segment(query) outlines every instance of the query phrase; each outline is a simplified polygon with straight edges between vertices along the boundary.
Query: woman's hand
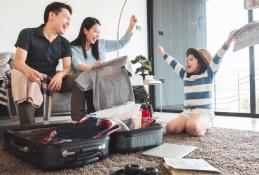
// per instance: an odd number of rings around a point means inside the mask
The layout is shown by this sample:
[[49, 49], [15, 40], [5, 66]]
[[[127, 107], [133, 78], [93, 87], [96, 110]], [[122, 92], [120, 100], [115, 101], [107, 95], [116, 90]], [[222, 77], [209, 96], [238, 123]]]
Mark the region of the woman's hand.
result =
[[132, 32], [134, 27], [135, 27], [135, 26], [137, 22], [137, 20], [136, 16], [132, 15], [130, 19], [130, 22], [128, 30], [130, 32]]
[[100, 68], [101, 67], [101, 63], [100, 60], [97, 60], [97, 62], [96, 60], [92, 66], [92, 68]]
[[78, 70], [81, 72], [85, 71], [89, 71], [93, 69], [100, 68], [102, 65], [100, 61], [99, 60], [95, 61], [92, 65], [88, 66], [87, 66], [79, 64], [78, 65]]
[[156, 49], [160, 56], [164, 56], [165, 52], [163, 47], [159, 46], [157, 46], [157, 49]]

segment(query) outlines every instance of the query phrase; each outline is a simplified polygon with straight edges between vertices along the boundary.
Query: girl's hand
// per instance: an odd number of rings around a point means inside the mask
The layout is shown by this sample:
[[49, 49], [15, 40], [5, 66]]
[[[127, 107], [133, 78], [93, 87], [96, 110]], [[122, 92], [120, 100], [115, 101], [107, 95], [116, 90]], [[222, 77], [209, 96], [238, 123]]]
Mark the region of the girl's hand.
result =
[[234, 30], [230, 32], [227, 40], [227, 44], [230, 45], [231, 44], [233, 40], [233, 36], [236, 31], [237, 30]]
[[159, 46], [157, 46], [157, 49], [156, 49], [160, 56], [164, 56], [165, 52], [163, 47]]

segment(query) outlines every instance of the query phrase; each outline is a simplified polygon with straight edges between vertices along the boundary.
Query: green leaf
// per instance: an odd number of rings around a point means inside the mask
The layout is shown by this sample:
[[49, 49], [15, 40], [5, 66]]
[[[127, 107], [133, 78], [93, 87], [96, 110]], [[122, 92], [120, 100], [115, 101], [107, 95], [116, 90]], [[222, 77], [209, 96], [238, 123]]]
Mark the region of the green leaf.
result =
[[136, 56], [134, 60], [131, 61], [133, 65], [134, 64], [139, 63], [140, 65], [136, 70], [135, 74], [140, 73], [142, 74], [149, 73], [152, 71], [152, 67], [151, 63], [147, 58], [142, 55], [137, 55], [139, 56]]

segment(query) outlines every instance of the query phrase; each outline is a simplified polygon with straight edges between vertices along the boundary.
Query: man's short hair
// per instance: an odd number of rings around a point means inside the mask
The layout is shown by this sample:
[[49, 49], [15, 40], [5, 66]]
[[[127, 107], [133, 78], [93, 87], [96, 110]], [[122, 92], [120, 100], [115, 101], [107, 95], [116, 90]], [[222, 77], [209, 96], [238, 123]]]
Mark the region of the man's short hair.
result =
[[63, 8], [67, 9], [70, 13], [71, 15], [72, 13], [72, 8], [67, 4], [60, 2], [54, 2], [50, 4], [46, 7], [44, 14], [44, 23], [46, 24], [48, 20], [49, 12], [53, 12], [57, 14], [62, 11], [62, 7]]

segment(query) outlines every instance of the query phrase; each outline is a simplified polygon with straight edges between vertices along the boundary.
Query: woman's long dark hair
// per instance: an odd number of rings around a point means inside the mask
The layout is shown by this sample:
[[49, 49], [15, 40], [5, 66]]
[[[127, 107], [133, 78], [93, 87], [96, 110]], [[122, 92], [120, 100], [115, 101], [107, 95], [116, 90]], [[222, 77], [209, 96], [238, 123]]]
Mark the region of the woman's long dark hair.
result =
[[[87, 56], [85, 48], [86, 38], [86, 37], [84, 33], [84, 29], [85, 27], [88, 31], [89, 30], [93, 27], [92, 26], [96, 24], [101, 25], [98, 19], [97, 19], [93, 17], [88, 17], [84, 19], [81, 25], [79, 33], [76, 39], [71, 42], [71, 45], [80, 46], [81, 46], [84, 56], [85, 59], [87, 59]], [[99, 60], [99, 55], [98, 42], [99, 44], [98, 40], [93, 44], [91, 44], [92, 49], [92, 53], [96, 60]]]

